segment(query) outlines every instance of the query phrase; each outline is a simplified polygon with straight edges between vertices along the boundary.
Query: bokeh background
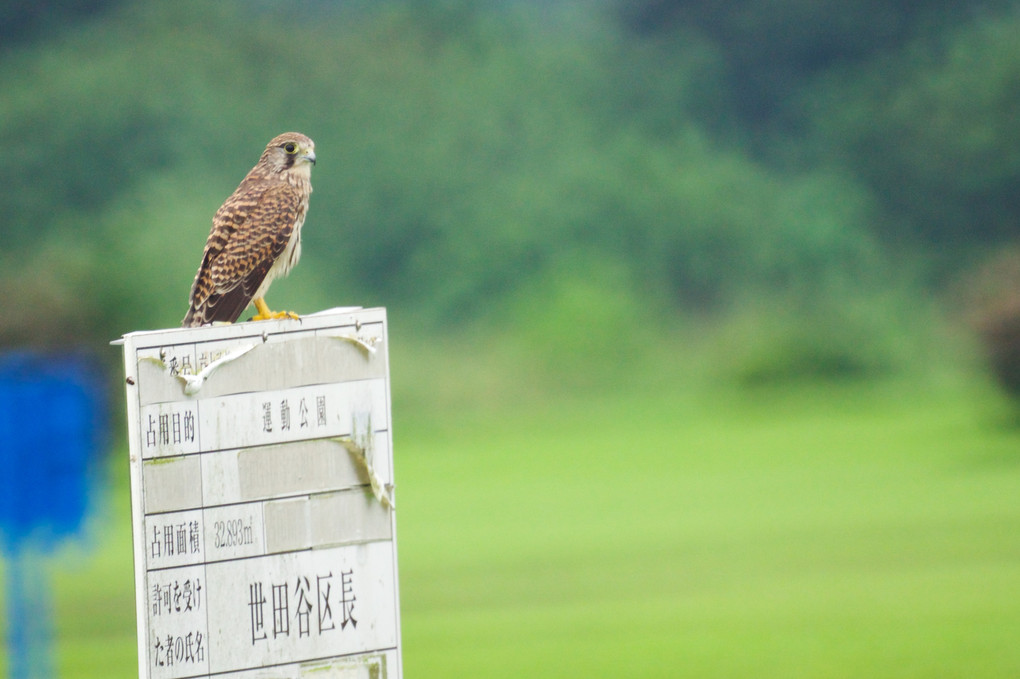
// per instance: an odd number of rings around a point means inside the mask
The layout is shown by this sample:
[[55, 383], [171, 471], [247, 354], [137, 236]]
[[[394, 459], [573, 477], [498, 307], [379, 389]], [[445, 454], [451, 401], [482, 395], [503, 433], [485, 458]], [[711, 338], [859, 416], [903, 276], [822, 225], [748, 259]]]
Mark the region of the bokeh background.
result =
[[1020, 389], [1020, 9], [1015, 0], [880, 2], [869, 0], [642, 0], [232, 1], [52, 0], [0, 3], [0, 347], [87, 355], [109, 375], [111, 445], [97, 464], [88, 527], [50, 559], [56, 626], [55, 665], [61, 677], [129, 677], [136, 671], [126, 449], [118, 351], [106, 343], [129, 331], [178, 326], [213, 214], [275, 134], [294, 129], [314, 138], [318, 157], [301, 266], [269, 294], [270, 306], [307, 313], [334, 306], [386, 306], [390, 321], [404, 654], [406, 676], [1011, 677], [1020, 675], [1020, 441], [1014, 400]]

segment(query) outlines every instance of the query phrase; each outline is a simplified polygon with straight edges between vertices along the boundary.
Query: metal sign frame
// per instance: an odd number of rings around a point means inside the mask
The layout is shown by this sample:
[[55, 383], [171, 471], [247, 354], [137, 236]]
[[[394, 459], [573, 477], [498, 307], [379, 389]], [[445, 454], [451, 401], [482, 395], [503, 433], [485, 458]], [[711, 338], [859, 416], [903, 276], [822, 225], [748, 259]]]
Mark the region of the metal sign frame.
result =
[[144, 679], [305, 677], [402, 678], [386, 309], [340, 308], [295, 319], [132, 333], [124, 336], [139, 659], [139, 676]]

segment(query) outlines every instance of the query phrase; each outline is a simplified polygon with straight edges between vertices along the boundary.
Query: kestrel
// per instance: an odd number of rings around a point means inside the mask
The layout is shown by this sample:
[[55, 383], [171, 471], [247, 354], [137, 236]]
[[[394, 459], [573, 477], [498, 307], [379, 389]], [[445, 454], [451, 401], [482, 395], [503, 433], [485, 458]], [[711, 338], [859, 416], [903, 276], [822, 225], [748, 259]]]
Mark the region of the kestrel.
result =
[[259, 312], [253, 320], [277, 318], [298, 318], [295, 313], [270, 311], [263, 299], [273, 280], [285, 276], [298, 261], [301, 249], [300, 232], [305, 219], [312, 190], [310, 180], [311, 166], [315, 164], [314, 141], [302, 134], [290, 132], [278, 136], [268, 143], [259, 161], [214, 215], [212, 226], [190, 294], [190, 306], [182, 326], [192, 327], [219, 321], [234, 323], [251, 301]]

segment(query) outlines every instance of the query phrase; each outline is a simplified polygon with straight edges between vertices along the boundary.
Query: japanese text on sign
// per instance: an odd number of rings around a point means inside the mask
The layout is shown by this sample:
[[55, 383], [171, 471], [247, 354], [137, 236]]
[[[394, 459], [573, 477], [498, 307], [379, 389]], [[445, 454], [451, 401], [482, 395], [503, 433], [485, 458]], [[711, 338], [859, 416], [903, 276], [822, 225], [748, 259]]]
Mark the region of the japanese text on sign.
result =
[[383, 310], [328, 312], [303, 318], [301, 323], [272, 322], [131, 334], [125, 337], [132, 462], [132, 502], [135, 519], [136, 587], [139, 594], [140, 677], [181, 679], [210, 674], [223, 676], [311, 662], [349, 664], [361, 658], [384, 670], [387, 677], [400, 677], [399, 620], [392, 504], [379, 501], [379, 485], [392, 489], [388, 368]]

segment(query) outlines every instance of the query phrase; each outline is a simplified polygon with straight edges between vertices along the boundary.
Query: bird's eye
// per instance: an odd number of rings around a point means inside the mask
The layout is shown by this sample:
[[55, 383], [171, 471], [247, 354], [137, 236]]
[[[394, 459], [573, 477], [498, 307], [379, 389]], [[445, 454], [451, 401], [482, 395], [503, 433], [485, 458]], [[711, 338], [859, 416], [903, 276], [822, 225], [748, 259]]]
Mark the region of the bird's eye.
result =
[[286, 153], [290, 154], [294, 154], [297, 148], [295, 143], [291, 142], [287, 142], [283, 147]]

